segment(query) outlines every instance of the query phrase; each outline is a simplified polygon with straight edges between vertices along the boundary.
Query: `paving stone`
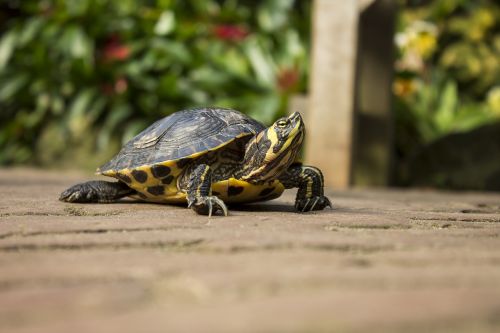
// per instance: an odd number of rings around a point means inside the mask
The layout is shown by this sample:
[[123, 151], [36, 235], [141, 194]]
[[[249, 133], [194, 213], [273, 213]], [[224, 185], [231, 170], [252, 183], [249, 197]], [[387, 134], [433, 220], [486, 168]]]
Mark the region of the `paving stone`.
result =
[[304, 214], [293, 213], [294, 191], [274, 201], [230, 209], [230, 217], [202, 217], [183, 207], [143, 203], [126, 200], [111, 204], [70, 204], [57, 201], [59, 193], [73, 183], [87, 179], [87, 175], [75, 172], [46, 171], [27, 169], [2, 169], [0, 173], [0, 332], [7, 332], [265, 332], [423, 332], [494, 332], [500, 330], [500, 193], [451, 192], [394, 189], [327, 191], [336, 209]]

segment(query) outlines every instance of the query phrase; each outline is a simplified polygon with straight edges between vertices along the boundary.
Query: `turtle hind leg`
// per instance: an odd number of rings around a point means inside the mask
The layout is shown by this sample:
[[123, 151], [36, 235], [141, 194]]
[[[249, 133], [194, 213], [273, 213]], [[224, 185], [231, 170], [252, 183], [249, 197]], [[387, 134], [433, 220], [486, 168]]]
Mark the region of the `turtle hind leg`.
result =
[[94, 181], [87, 181], [89, 182], [80, 183], [73, 186], [62, 192], [59, 199], [60, 201], [82, 203], [91, 203], [95, 202], [102, 203], [107, 203], [112, 202], [136, 192], [124, 183], [120, 182]]
[[192, 208], [195, 212], [201, 215], [208, 215], [209, 217], [214, 213], [220, 210], [226, 217], [228, 214], [227, 208], [223, 201], [216, 196], [211, 195], [212, 176], [212, 172], [209, 166], [205, 164], [200, 164], [190, 172], [188, 187], [187, 191], [188, 207]]

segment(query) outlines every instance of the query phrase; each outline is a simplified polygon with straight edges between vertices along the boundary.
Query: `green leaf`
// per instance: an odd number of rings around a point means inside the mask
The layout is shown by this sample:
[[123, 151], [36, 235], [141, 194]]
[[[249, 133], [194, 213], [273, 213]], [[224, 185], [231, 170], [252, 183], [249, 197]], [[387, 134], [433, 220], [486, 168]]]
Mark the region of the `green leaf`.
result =
[[175, 26], [175, 16], [173, 12], [171, 11], [164, 11], [160, 16], [155, 26], [154, 30], [155, 34], [162, 36], [168, 35], [171, 31], [172, 32]]
[[446, 84], [439, 101], [439, 105], [436, 111], [435, 116], [435, 121], [439, 131], [440, 131], [439, 135], [443, 135], [452, 127], [455, 114], [458, 102], [458, 97], [457, 86], [455, 82], [450, 80]]
[[196, 14], [205, 16], [208, 15], [215, 15], [220, 13], [221, 7], [220, 9], [220, 4], [213, 0], [205, 0], [201, 1], [197, 0], [192, 0], [188, 2], [190, 6]]
[[100, 117], [104, 110], [107, 103], [107, 99], [106, 98], [102, 96], [98, 96], [89, 107], [89, 108], [86, 114], [87, 121], [92, 124], [93, 123]]
[[155, 49], [162, 52], [163, 54], [169, 56], [173, 60], [180, 63], [185, 64], [190, 64], [192, 60], [191, 54], [188, 48], [182, 43], [177, 41], [167, 40], [159, 38], [154, 38], [151, 43], [151, 48]]
[[271, 124], [280, 108], [280, 96], [275, 94], [270, 94], [262, 96], [257, 99], [255, 95], [252, 99], [253, 105], [249, 111], [250, 116], [265, 124]]
[[34, 17], [29, 19], [26, 23], [19, 36], [18, 43], [19, 46], [24, 46], [31, 42], [40, 31], [45, 21], [43, 18], [39, 17]]
[[79, 16], [84, 14], [88, 9], [91, 3], [91, 0], [80, 0], [76, 1], [65, 1], [67, 10], [67, 13], [72, 16]]
[[74, 58], [79, 58], [84, 60], [88, 63], [93, 62], [93, 43], [86, 34], [80, 27], [76, 26], [71, 26], [64, 31], [59, 42], [60, 46], [64, 52]]
[[3, 71], [10, 59], [16, 44], [17, 34], [15, 31], [11, 30], [4, 35], [0, 41], [0, 71]]
[[52, 97], [51, 110], [54, 115], [59, 115], [63, 112], [65, 104], [63, 98], [57, 95]]
[[303, 44], [297, 31], [292, 29], [288, 29], [285, 34], [284, 43], [284, 52], [287, 57], [293, 60], [302, 59], [306, 56], [306, 51]]
[[229, 82], [230, 76], [225, 73], [221, 71], [208, 66], [204, 66], [191, 70], [190, 77], [194, 83], [206, 89], [210, 89], [210, 90], [214, 88], [219, 87]]
[[238, 50], [231, 47], [224, 52], [217, 60], [218, 64], [230, 73], [242, 76], [248, 75], [249, 71], [249, 68], [247, 60], [243, 54]]
[[105, 149], [108, 145], [113, 134], [118, 124], [130, 116], [132, 109], [128, 105], [120, 103], [114, 106], [109, 112], [102, 129], [101, 130], [98, 137], [97, 142], [98, 149], [101, 150]]
[[454, 122], [454, 130], [462, 132], [468, 131], [488, 123], [495, 121], [495, 116], [488, 109], [486, 105], [477, 103], [470, 103], [468, 104], [464, 104], [459, 106], [457, 113], [456, 118]]
[[0, 85], [0, 101], [6, 101], [10, 99], [24, 87], [28, 81], [29, 77], [26, 73], [21, 73], [3, 82]]
[[257, 19], [260, 26], [263, 30], [269, 32], [274, 31], [283, 27], [287, 22], [289, 18], [288, 12], [293, 5], [294, 0], [267, 0], [260, 6], [257, 12]]
[[258, 82], [266, 86], [274, 86], [275, 81], [275, 77], [274, 64], [272, 59], [270, 55], [260, 44], [256, 39], [250, 39], [244, 46], [245, 51], [248, 59], [256, 76]]
[[78, 137], [88, 128], [90, 121], [86, 116], [86, 115], [89, 110], [90, 105], [95, 96], [95, 91], [92, 89], [85, 89], [80, 92], [74, 99], [69, 108], [67, 119], [68, 127], [73, 136]]
[[50, 97], [46, 93], [38, 98], [38, 104], [36, 109], [27, 114], [23, 122], [24, 126], [26, 126], [29, 130], [33, 130], [33, 129], [41, 124], [47, 112], [48, 107], [50, 102]]

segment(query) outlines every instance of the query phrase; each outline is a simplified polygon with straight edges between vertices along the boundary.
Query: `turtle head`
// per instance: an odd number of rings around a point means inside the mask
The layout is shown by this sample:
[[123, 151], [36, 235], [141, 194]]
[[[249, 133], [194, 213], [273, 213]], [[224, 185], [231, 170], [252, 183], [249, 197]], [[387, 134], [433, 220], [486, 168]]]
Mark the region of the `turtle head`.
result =
[[240, 179], [251, 182], [259, 182], [276, 179], [279, 176], [294, 162], [301, 148], [303, 139], [305, 134], [305, 127], [301, 116], [297, 111], [288, 117], [284, 117], [279, 119], [268, 128], [258, 134], [247, 144], [246, 149], [242, 175]]

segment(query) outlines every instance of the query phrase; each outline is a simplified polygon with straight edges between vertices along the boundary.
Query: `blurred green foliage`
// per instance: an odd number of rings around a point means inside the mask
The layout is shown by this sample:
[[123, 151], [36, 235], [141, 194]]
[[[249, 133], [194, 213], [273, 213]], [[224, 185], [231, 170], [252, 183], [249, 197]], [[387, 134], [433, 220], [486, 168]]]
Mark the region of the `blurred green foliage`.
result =
[[[285, 112], [290, 94], [306, 91], [309, 63], [310, 1], [278, 0], [247, 1], [227, 0], [3, 0], [0, 6], [0, 165], [23, 163], [59, 166], [62, 161], [86, 168], [94, 167], [116, 152], [123, 143], [158, 118], [187, 107], [214, 105], [236, 108], [266, 123], [270, 122]], [[422, 148], [452, 133], [468, 131], [500, 119], [500, 9], [494, 0], [399, 0], [401, 8], [396, 35], [397, 57], [394, 86], [396, 119], [396, 150], [403, 169]]]
[[[48, 165], [64, 160], [91, 165], [115, 152], [121, 144], [160, 117], [187, 107], [213, 105], [236, 108], [266, 123], [270, 122], [284, 112], [290, 93], [306, 90], [310, 15], [308, 2], [288, 0], [273, 1], [197, 0], [4, 0], [0, 5], [0, 123], [0, 164], [33, 163]], [[77, 152], [82, 150], [84, 157], [79, 158]]]
[[393, 88], [395, 96], [396, 126], [396, 141], [398, 157], [403, 163], [412, 163], [412, 158], [427, 145], [452, 133], [470, 131], [488, 123], [500, 121], [500, 8], [495, 0], [453, 0], [419, 1], [406, 0], [400, 1], [403, 9], [399, 16], [398, 32], [396, 38], [398, 57], [396, 64], [396, 76]]

